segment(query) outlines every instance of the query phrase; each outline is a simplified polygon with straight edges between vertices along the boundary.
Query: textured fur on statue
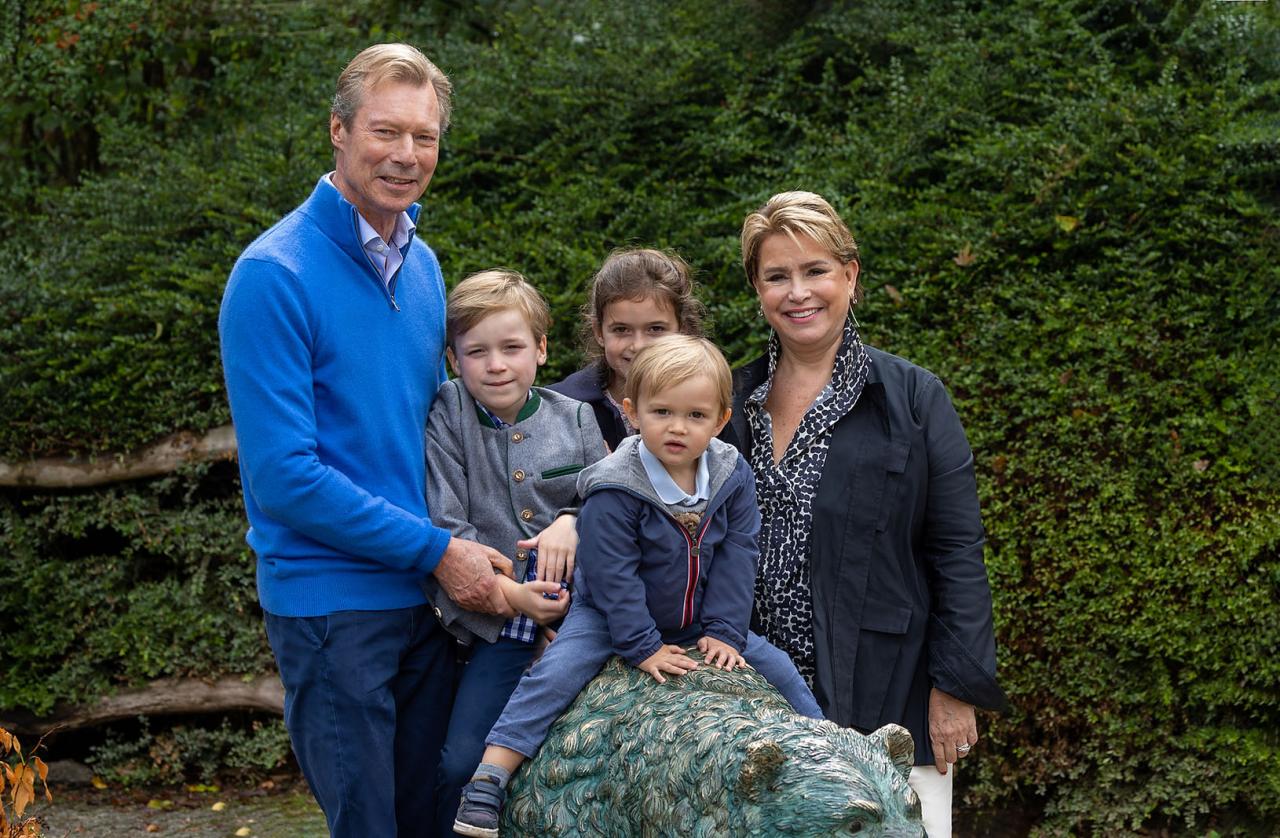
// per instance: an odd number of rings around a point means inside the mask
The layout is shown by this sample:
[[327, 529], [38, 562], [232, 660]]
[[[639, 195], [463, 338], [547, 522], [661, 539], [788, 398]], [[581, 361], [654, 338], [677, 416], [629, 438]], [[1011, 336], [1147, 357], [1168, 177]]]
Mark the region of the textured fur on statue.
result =
[[906, 782], [915, 749], [909, 732], [893, 724], [867, 735], [795, 714], [785, 700], [753, 670], [726, 672], [704, 666], [661, 685], [615, 656], [552, 728], [539, 754], [514, 777], [503, 821], [502, 835], [596, 835], [623, 838], [646, 836], [826, 836], [856, 833], [863, 836], [922, 836], [919, 801]]

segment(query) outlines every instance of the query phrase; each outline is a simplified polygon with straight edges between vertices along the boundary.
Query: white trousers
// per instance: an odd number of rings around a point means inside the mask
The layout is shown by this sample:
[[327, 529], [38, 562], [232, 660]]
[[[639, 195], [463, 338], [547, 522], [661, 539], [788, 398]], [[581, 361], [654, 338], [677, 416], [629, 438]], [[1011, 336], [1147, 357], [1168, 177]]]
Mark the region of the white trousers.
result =
[[910, 786], [916, 793], [921, 803], [923, 825], [928, 838], [951, 838], [952, 795], [953, 781], [957, 765], [949, 765], [947, 775], [940, 774], [934, 765], [917, 765], [912, 768], [908, 781]]

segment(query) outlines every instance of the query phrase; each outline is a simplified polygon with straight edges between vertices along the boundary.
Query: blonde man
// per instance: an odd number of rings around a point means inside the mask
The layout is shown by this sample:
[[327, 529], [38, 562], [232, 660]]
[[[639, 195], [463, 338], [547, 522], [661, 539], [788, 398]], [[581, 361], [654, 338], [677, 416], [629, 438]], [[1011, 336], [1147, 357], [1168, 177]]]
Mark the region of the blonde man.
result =
[[423, 771], [434, 773], [453, 696], [454, 662], [450, 640], [429, 609], [420, 582], [429, 575], [465, 608], [510, 613], [491, 569], [511, 564], [493, 549], [459, 539], [432, 522], [423, 493], [425, 470], [423, 429], [437, 388], [444, 379], [444, 286], [436, 256], [416, 235], [417, 204], [433, 174], [449, 111], [449, 81], [421, 52], [406, 44], [381, 44], [357, 54], [340, 76], [329, 124], [336, 169], [321, 177], [309, 199], [247, 247], [231, 272], [218, 322], [228, 395], [236, 430], [250, 544], [258, 557], [257, 580], [267, 631], [285, 689], [285, 718], [295, 753], [335, 837], [432, 835], [433, 798], [420, 790]]

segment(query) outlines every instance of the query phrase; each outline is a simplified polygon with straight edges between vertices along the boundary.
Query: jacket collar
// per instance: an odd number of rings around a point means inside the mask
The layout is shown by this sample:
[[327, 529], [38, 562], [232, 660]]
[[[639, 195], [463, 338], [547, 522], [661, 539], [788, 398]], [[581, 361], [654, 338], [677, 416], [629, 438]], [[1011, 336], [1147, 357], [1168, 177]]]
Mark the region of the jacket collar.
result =
[[599, 402], [604, 398], [603, 383], [601, 376], [600, 364], [596, 362], [573, 373], [564, 379], [555, 388], [562, 394], [583, 402]]
[[[734, 371], [733, 378], [734, 391], [733, 410], [729, 426], [737, 440], [727, 440], [735, 443], [749, 462], [753, 442], [746, 417], [745, 402], [752, 392], [768, 378], [768, 355], [762, 355]], [[869, 368], [859, 404], [865, 399], [879, 412], [887, 428], [888, 422], [885, 388], [881, 376], [880, 364], [872, 363]], [[875, 354], [877, 350], [867, 346], [868, 352]]]
[[[577, 484], [578, 495], [584, 499], [597, 490], [605, 488], [621, 488], [665, 510], [666, 505], [656, 492], [640, 460], [639, 451], [642, 439], [638, 434], [624, 438], [614, 452], [579, 472]], [[744, 480], [749, 469], [734, 447], [718, 439], [712, 439], [704, 456], [709, 472], [708, 492], [711, 500], [704, 514], [709, 514], [714, 506], [724, 495], [724, 490], [734, 482]]]

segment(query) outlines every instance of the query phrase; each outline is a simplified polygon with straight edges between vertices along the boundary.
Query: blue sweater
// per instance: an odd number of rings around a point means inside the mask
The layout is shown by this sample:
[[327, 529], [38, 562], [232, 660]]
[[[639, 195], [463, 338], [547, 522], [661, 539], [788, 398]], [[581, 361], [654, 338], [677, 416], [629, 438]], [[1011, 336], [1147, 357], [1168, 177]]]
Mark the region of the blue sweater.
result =
[[250, 245], [235, 264], [222, 303], [219, 328], [228, 395], [236, 431], [245, 504], [250, 526], [247, 539], [258, 557], [257, 582], [263, 609], [279, 616], [317, 616], [343, 610], [380, 610], [423, 604], [422, 577], [433, 570], [449, 541], [449, 532], [430, 523], [425, 498], [425, 423], [435, 392], [443, 380], [444, 286], [437, 258], [425, 243], [410, 241], [403, 264], [388, 289], [365, 255], [359, 237], [356, 209], [323, 177], [309, 198]]

